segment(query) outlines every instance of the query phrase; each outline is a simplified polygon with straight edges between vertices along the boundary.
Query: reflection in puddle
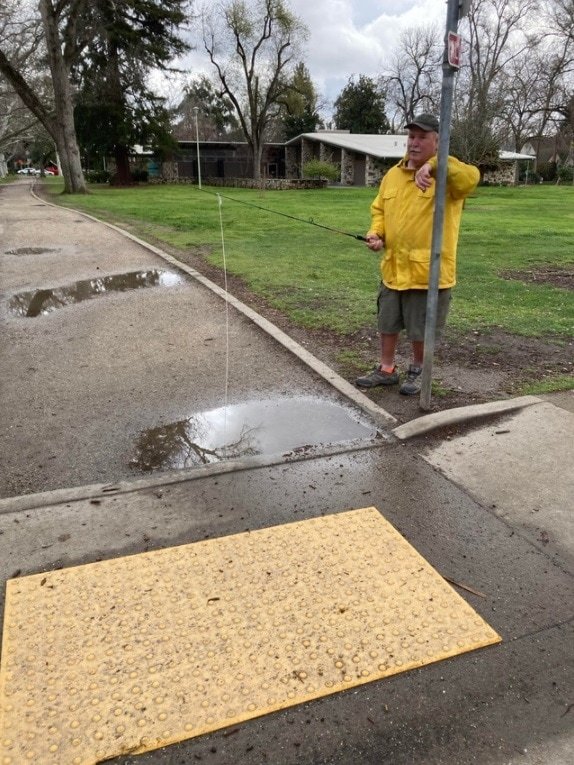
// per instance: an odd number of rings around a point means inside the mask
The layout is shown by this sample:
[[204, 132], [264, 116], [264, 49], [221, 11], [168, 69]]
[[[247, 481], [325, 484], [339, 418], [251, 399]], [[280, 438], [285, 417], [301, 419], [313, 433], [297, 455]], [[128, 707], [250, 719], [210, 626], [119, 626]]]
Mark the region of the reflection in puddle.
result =
[[15, 249], [6, 251], [6, 255], [15, 255], [19, 256], [26, 255], [37, 255], [55, 252], [58, 250], [36, 247], [23, 247]]
[[354, 412], [339, 405], [310, 397], [257, 401], [200, 412], [192, 417], [142, 432], [136, 442], [134, 458], [129, 462], [132, 468], [144, 471], [160, 469], [177, 469], [261, 454], [278, 454], [293, 450], [302, 451], [317, 446], [375, 437], [377, 431], [373, 425], [358, 420]]
[[141, 288], [157, 286], [169, 287], [177, 285], [183, 281], [183, 277], [176, 273], [154, 269], [117, 275], [105, 276], [97, 278], [79, 281], [69, 286], [25, 292], [13, 296], [9, 302], [9, 310], [18, 316], [31, 317], [49, 313], [59, 308], [86, 300], [110, 292], [121, 292]]

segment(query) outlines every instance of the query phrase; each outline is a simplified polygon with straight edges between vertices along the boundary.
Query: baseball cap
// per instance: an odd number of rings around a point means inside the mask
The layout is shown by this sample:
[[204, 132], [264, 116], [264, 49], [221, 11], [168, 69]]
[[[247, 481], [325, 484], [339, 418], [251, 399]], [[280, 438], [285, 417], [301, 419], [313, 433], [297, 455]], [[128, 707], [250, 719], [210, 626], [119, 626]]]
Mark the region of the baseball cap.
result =
[[416, 127], [424, 131], [428, 132], [430, 131], [439, 132], [439, 121], [435, 116], [429, 113], [423, 113], [416, 116], [404, 127], [409, 128]]

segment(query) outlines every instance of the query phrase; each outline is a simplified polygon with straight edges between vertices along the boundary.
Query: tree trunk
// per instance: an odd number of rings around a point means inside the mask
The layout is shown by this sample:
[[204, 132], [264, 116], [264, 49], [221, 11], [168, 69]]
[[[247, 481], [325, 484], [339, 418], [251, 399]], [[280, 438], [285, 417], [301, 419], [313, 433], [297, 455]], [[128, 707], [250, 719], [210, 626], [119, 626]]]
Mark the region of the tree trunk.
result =
[[129, 164], [129, 151], [127, 147], [123, 145], [116, 145], [114, 149], [114, 156], [116, 164], [116, 177], [114, 181], [115, 185], [124, 186], [132, 185], [130, 165]]
[[261, 180], [261, 163], [263, 147], [263, 144], [258, 137], [254, 137], [250, 146], [250, 156], [252, 164], [252, 176], [254, 180], [259, 181]]
[[129, 148], [121, 139], [123, 135], [122, 126], [123, 120], [118, 117], [125, 113], [125, 105], [124, 90], [121, 79], [119, 57], [116, 41], [112, 38], [108, 42], [108, 60], [107, 69], [108, 91], [106, 95], [109, 103], [115, 108], [116, 118], [116, 135], [114, 143], [114, 157], [116, 165], [116, 176], [114, 180], [115, 185], [124, 186], [131, 185], [131, 174], [129, 162]]
[[74, 108], [69, 69], [64, 60], [56, 12], [49, 0], [40, 0], [40, 7], [47, 47], [48, 58], [52, 79], [55, 101], [55, 115], [50, 133], [56, 143], [60, 157], [66, 193], [88, 193], [81, 165], [80, 153], [77, 140], [74, 121]]

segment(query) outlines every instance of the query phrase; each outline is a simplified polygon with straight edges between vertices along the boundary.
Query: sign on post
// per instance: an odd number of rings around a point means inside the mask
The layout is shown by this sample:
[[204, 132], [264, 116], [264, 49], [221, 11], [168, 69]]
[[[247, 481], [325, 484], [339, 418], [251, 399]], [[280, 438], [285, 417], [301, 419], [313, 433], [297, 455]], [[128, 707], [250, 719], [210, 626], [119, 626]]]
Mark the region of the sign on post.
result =
[[461, 64], [461, 54], [462, 40], [461, 36], [449, 30], [448, 35], [447, 42], [448, 64], [453, 68], [458, 69]]

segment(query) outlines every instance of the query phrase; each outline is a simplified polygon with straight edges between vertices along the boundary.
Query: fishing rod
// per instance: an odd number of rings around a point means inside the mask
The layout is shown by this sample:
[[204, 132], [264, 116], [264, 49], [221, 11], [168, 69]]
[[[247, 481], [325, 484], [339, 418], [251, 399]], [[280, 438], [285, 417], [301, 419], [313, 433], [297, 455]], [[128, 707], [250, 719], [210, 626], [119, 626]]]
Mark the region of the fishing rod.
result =
[[280, 215], [287, 218], [312, 225], [335, 233], [353, 238], [360, 241], [367, 241], [365, 236], [355, 234], [322, 224], [316, 222], [311, 218], [306, 219], [275, 210], [271, 210], [262, 206], [222, 194], [197, 187], [192, 187], [196, 190], [204, 193], [223, 198], [273, 214]]

